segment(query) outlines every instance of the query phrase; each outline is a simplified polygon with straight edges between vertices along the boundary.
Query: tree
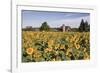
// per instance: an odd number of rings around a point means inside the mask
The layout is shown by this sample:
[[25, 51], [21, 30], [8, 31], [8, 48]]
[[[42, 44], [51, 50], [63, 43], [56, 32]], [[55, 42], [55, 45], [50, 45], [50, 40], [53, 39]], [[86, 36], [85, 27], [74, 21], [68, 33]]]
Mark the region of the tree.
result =
[[90, 26], [87, 21], [85, 23], [83, 19], [82, 19], [79, 27], [79, 31], [81, 32], [85, 31], [83, 32], [87, 32], [90, 31]]
[[43, 22], [40, 28], [41, 31], [49, 31], [50, 29], [50, 28], [47, 22]]
[[82, 19], [79, 27], [79, 31], [83, 32], [84, 30], [84, 25], [85, 27], [84, 20]]
[[87, 30], [90, 31], [90, 25], [89, 23], [88, 28]]
[[86, 25], [84, 26], [85, 28], [84, 32], [85, 30], [86, 32], [90, 30], [88, 30], [89, 28], [89, 26], [87, 20], [84, 24]]

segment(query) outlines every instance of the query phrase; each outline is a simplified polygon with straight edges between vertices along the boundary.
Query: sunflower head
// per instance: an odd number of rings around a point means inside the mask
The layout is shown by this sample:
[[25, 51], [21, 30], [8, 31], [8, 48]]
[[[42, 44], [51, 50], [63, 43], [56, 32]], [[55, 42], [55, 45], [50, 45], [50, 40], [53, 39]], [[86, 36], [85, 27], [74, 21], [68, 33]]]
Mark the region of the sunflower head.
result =
[[46, 48], [44, 51], [45, 53], [53, 51], [52, 50], [52, 48]]
[[74, 44], [75, 48], [78, 49], [80, 48], [80, 45], [78, 44]]
[[48, 43], [48, 46], [52, 46], [54, 43], [54, 41], [52, 40], [50, 40], [46, 43]]
[[32, 55], [34, 50], [32, 49], [34, 48], [28, 48], [27, 47], [26, 52], [28, 55]]
[[90, 59], [90, 57], [88, 53], [85, 53], [84, 56], [84, 60], [86, 60]]
[[36, 52], [32, 55], [36, 58], [37, 58], [41, 57], [41, 53], [38, 51]]
[[60, 49], [65, 49], [65, 45], [61, 44]]

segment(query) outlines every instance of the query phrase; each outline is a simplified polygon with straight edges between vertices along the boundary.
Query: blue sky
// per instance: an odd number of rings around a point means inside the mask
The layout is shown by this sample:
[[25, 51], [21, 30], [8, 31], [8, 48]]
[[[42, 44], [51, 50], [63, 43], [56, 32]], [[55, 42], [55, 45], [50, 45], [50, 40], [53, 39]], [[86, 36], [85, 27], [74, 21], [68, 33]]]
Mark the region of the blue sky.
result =
[[64, 25], [69, 26], [73, 28], [73, 27], [77, 27], [75, 28], [79, 27], [81, 19], [85, 19], [83, 20], [88, 21], [89, 24], [90, 22], [90, 14], [88, 13], [84, 13], [70, 12], [52, 12], [48, 11], [50, 12], [46, 11], [41, 11], [27, 10], [22, 10], [22, 26], [23, 28], [27, 26], [38, 27], [40, 27], [42, 23], [46, 21], [50, 27], [59, 27], [63, 24], [66, 24]]

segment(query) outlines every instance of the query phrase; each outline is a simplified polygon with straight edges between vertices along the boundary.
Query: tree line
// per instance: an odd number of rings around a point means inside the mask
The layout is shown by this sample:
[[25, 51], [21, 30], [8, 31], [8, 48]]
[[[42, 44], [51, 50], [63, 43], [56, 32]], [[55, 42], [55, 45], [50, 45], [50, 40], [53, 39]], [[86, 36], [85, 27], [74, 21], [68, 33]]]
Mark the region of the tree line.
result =
[[[84, 19], [82, 19], [78, 28], [71, 28], [71, 31], [84, 32], [89, 32], [90, 30], [90, 24], [87, 23], [89, 22], [82, 20]], [[38, 29], [40, 31], [52, 31], [49, 29], [51, 29], [47, 22], [43, 22], [41, 26], [38, 28], [27, 27], [22, 30], [31, 31], [29, 30], [34, 31], [34, 29]], [[59, 29], [60, 29], [60, 28], [59, 27]]]

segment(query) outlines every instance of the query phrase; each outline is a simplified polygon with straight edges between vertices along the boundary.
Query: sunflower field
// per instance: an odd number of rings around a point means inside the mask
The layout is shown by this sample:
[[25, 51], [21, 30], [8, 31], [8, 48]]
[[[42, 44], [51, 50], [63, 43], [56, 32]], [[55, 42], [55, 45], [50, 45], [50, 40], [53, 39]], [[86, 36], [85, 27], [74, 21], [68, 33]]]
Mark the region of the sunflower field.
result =
[[89, 60], [90, 58], [90, 33], [88, 32], [46, 32], [42, 31], [44, 32], [27, 31], [22, 31], [22, 62], [36, 62], [51, 61], [62, 61], [77, 60]]

